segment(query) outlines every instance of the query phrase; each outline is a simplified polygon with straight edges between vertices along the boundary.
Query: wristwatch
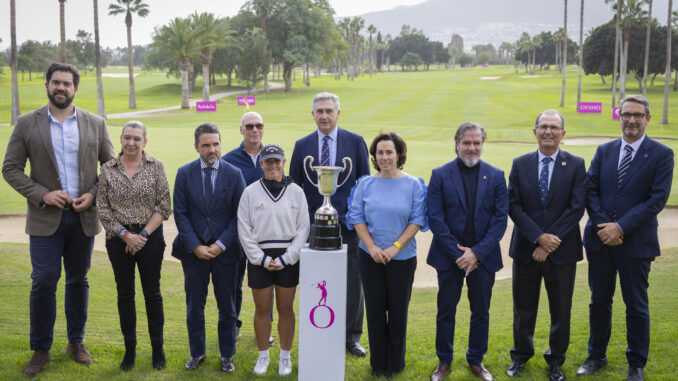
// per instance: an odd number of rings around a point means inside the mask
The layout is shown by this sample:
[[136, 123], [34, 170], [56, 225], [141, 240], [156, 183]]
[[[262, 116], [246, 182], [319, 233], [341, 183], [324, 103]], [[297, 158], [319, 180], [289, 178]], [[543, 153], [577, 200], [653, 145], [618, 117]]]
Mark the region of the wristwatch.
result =
[[148, 238], [149, 234], [144, 228], [139, 234], [140, 235], [145, 238]]

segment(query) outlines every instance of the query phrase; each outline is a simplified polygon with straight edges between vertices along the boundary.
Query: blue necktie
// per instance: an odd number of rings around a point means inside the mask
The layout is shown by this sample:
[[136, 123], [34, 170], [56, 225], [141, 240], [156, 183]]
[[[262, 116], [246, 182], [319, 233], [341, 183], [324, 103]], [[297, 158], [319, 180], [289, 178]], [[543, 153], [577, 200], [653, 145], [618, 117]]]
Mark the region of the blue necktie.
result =
[[549, 157], [544, 157], [541, 162], [542, 162], [542, 168], [539, 179], [539, 186], [542, 204], [546, 204], [547, 199], [549, 187], [548, 180], [549, 182], [549, 164], [552, 159]]
[[214, 168], [210, 167], [207, 167], [203, 169], [204, 174], [203, 178], [204, 182], [204, 189], [205, 203], [207, 208], [210, 208], [213, 193], [212, 180], [212, 175]]
[[625, 154], [619, 166], [618, 171], [618, 177], [617, 186], [620, 186], [626, 174], [629, 167], [630, 167], [633, 149], [630, 145], [626, 145], [624, 149], [625, 149]]
[[330, 165], [330, 156], [329, 145], [328, 140], [329, 142], [329, 136], [326, 135], [323, 137], [323, 141], [321, 153], [321, 166], [326, 166]]

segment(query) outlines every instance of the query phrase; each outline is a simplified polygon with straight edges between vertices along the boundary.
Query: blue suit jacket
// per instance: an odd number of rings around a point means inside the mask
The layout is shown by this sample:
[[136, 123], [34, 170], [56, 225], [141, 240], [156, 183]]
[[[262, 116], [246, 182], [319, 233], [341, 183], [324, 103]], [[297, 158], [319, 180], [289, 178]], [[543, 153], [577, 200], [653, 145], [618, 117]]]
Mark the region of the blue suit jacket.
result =
[[215, 258], [224, 264], [232, 263], [240, 259], [240, 250], [238, 245], [237, 226], [237, 211], [240, 198], [245, 186], [245, 182], [240, 170], [221, 159], [210, 206], [205, 204], [200, 158], [179, 168], [175, 179], [173, 200], [175, 221], [178, 229], [178, 234], [173, 244], [172, 255], [181, 260], [190, 263], [198, 259], [192, 251], [195, 247], [206, 243], [201, 241], [200, 235], [208, 226], [214, 240], [219, 240], [227, 249]]
[[480, 263], [487, 271], [496, 272], [503, 267], [499, 242], [503, 236], [507, 226], [508, 202], [506, 183], [503, 171], [480, 160], [476, 199], [476, 205], [467, 206], [462, 179], [456, 159], [433, 170], [428, 189], [428, 208], [429, 224], [433, 237], [426, 262], [440, 272], [456, 266], [455, 261], [464, 253], [457, 248], [466, 220], [466, 207], [474, 207], [474, 225], [477, 243], [472, 248]]
[[605, 246], [597, 235], [597, 224], [616, 221], [624, 232], [623, 243], [620, 250], [629, 258], [652, 258], [660, 255], [660, 250], [657, 232], [657, 214], [664, 208], [670, 193], [674, 163], [674, 153], [670, 148], [646, 136], [634, 157], [619, 190], [617, 188], [617, 172], [621, 143], [621, 138], [598, 147], [587, 174], [587, 210], [589, 217], [584, 233], [584, 243], [588, 256], [596, 253]]
[[[348, 208], [347, 200], [353, 187], [361, 176], [370, 174], [367, 146], [361, 136], [338, 127], [336, 151], [336, 161], [333, 166], [343, 166], [342, 161], [343, 157], [350, 157], [353, 163], [353, 167], [350, 173], [343, 172], [338, 175], [338, 185], [348, 176], [345, 184], [339, 188], [330, 199], [332, 206], [337, 210], [341, 224], [345, 224], [345, 218]], [[323, 198], [316, 187], [309, 183], [304, 173], [303, 162], [305, 157], [311, 155], [314, 159], [313, 166], [321, 164], [318, 155], [318, 141], [317, 130], [296, 141], [290, 164], [290, 175], [295, 183], [303, 189], [307, 199], [311, 221], [313, 221], [315, 211], [322, 205]], [[307, 166], [308, 173], [312, 180], [317, 183], [317, 173]]]
[[555, 161], [546, 204], [542, 204], [538, 181], [538, 152], [534, 152], [515, 158], [509, 178], [508, 194], [509, 198], [509, 215], [515, 224], [510, 247], [509, 254], [517, 263], [526, 264], [532, 261], [532, 255], [537, 246], [536, 241], [544, 232], [558, 236], [561, 240], [561, 245], [547, 257], [556, 265], [561, 265], [575, 263], [583, 258], [582, 240], [579, 223], [584, 213], [586, 202], [586, 173], [584, 160], [561, 149]]

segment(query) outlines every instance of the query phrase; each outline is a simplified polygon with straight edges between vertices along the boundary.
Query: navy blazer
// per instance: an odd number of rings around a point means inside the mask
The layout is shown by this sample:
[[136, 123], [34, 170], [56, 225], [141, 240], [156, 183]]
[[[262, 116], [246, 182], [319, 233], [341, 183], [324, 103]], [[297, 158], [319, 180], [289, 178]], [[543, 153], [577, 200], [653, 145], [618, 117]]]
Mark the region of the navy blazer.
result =
[[589, 256], [599, 251], [605, 246], [597, 236], [598, 224], [609, 222], [617, 222], [624, 233], [621, 250], [628, 258], [652, 258], [660, 255], [657, 228], [657, 214], [664, 208], [670, 193], [674, 163], [674, 153], [670, 148], [646, 136], [634, 157], [618, 191], [617, 186], [617, 172], [621, 143], [621, 138], [598, 147], [587, 173], [587, 211], [589, 216], [584, 233], [584, 245]]
[[240, 198], [245, 186], [245, 182], [240, 170], [234, 166], [221, 159], [214, 188], [214, 193], [210, 205], [205, 204], [200, 158], [179, 168], [175, 179], [173, 199], [174, 205], [174, 215], [178, 233], [173, 244], [172, 255], [181, 260], [191, 263], [198, 259], [192, 251], [196, 247], [204, 243], [199, 239], [199, 234], [208, 226], [215, 240], [219, 240], [227, 249], [216, 258], [223, 264], [230, 264], [240, 259], [240, 252], [237, 231], [237, 211]]
[[542, 202], [538, 182], [538, 155], [537, 151], [523, 155], [515, 159], [509, 177], [508, 195], [509, 199], [509, 215], [515, 224], [510, 245], [509, 255], [519, 264], [526, 264], [532, 261], [532, 255], [537, 246], [536, 241], [544, 233], [554, 234], [562, 240], [559, 247], [549, 255], [551, 262], [560, 265], [575, 263], [583, 258], [582, 240], [579, 223], [584, 213], [586, 202], [586, 172], [584, 159], [560, 149], [555, 161], [547, 198], [545, 206]]
[[[339, 188], [330, 199], [332, 206], [337, 210], [340, 222], [345, 225], [345, 218], [348, 208], [347, 200], [352, 188], [360, 177], [370, 174], [368, 153], [366, 144], [362, 136], [337, 127], [338, 131], [337, 137], [335, 166], [343, 167], [342, 158], [347, 157], [351, 158], [353, 166], [351, 173], [339, 173], [337, 183], [340, 184], [348, 176], [345, 184]], [[314, 213], [323, 204], [323, 197], [315, 186], [310, 184], [304, 173], [303, 162], [305, 157], [310, 155], [314, 158], [313, 166], [318, 166], [320, 162], [318, 155], [318, 136], [315, 129], [312, 133], [296, 141], [290, 164], [290, 175], [295, 183], [301, 187], [306, 195], [311, 221], [314, 221]], [[318, 179], [317, 173], [307, 166], [306, 170], [313, 181], [317, 183]]]
[[499, 242], [503, 236], [507, 227], [508, 203], [506, 182], [503, 171], [480, 160], [476, 198], [476, 206], [467, 206], [462, 179], [456, 159], [433, 170], [429, 184], [427, 200], [429, 224], [433, 237], [426, 262], [440, 272], [456, 266], [455, 261], [464, 253], [456, 247], [464, 229], [467, 207], [474, 207], [474, 225], [477, 243], [471, 248], [482, 266], [490, 272], [496, 272], [503, 267]]

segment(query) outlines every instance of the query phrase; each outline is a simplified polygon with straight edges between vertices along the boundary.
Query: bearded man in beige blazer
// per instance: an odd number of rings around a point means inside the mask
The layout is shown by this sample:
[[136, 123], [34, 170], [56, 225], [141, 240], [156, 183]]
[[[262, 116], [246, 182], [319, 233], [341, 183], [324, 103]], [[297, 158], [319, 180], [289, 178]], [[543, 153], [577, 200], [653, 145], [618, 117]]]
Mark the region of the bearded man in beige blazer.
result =
[[[48, 105], [23, 115], [18, 119], [9, 141], [2, 167], [3, 176], [10, 185], [27, 199], [26, 233], [30, 235], [30, 252], [32, 267], [32, 285], [30, 297], [30, 348], [35, 352], [23, 371], [24, 376], [33, 376], [40, 372], [48, 361], [56, 315], [56, 287], [61, 274], [62, 259], [66, 275], [65, 294], [65, 309], [69, 344], [67, 350], [76, 362], [88, 365], [93, 361], [83, 344], [88, 305], [89, 287], [87, 278], [95, 235], [100, 231], [94, 202], [97, 190], [97, 162], [102, 164], [114, 158], [114, 151], [104, 119], [79, 108], [72, 103], [78, 88], [80, 76], [73, 65], [53, 63], [47, 71], [45, 84], [49, 101]], [[30, 160], [30, 175], [25, 174], [26, 161]]]

